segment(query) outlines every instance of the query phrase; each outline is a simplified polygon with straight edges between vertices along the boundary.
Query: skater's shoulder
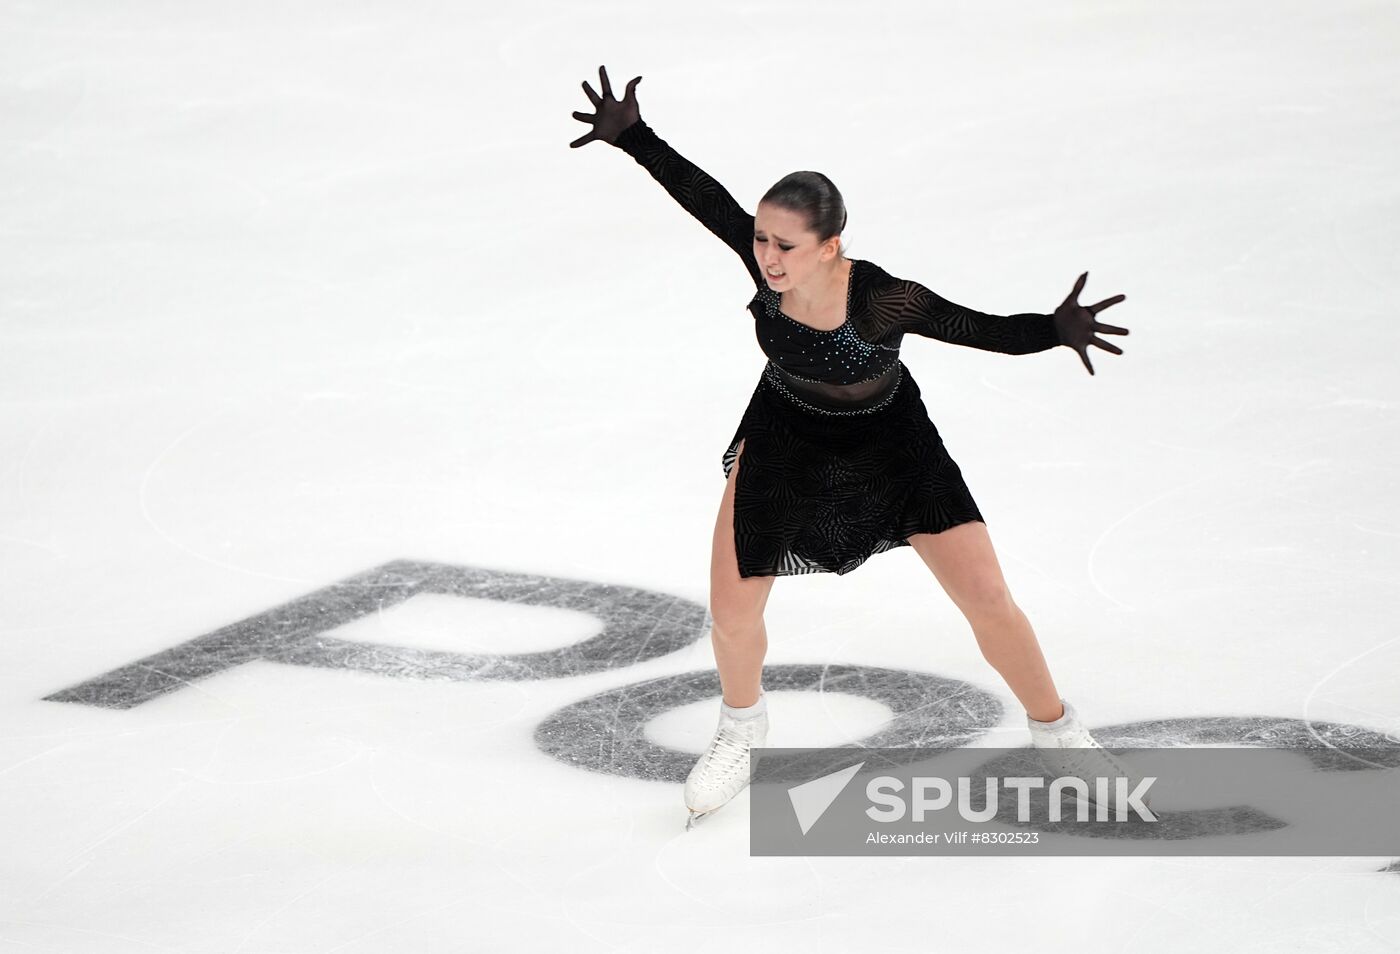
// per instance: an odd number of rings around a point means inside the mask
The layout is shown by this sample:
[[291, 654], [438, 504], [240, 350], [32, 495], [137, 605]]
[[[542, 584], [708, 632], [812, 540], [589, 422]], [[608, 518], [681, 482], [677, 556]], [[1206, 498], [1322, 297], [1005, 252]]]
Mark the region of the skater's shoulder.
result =
[[853, 275], [858, 274], [865, 281], [890, 278], [890, 274], [877, 263], [867, 259], [851, 258]]
[[903, 284], [903, 280], [893, 276], [878, 264], [867, 259], [852, 259], [853, 265], [852, 281], [857, 281], [872, 293], [896, 289]]

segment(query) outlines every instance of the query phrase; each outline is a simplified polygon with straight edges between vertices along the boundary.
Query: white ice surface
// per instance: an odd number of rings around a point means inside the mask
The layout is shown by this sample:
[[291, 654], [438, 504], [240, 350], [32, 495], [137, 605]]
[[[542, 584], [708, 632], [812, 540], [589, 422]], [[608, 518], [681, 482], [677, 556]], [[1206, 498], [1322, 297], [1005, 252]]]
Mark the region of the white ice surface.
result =
[[[1092, 378], [1068, 349], [1017, 358], [908, 338], [902, 355], [984, 511], [1012, 590], [1034, 624], [1060, 687], [1092, 724], [1191, 715], [1282, 715], [1400, 730], [1400, 516], [1396, 504], [1400, 232], [1400, 6], [1374, 3], [882, 3], [563, 4], [172, 4], [0, 3], [0, 951], [145, 952], [1074, 950], [1383, 952], [1400, 948], [1400, 877], [1379, 858], [751, 859], [746, 798], [685, 835], [679, 786], [580, 772], [539, 752], [532, 729], [558, 707], [633, 681], [712, 667], [708, 644], [600, 675], [530, 682], [436, 682], [253, 662], [127, 711], [45, 701], [43, 697], [392, 559], [415, 559], [645, 587], [704, 603], [723, 451], [763, 365], [744, 306], [752, 290], [738, 262], [627, 156], [602, 143], [569, 150], [601, 62], [619, 91], [637, 73], [643, 117], [747, 206], [789, 170], [822, 169], [847, 196], [849, 252], [986, 312], [1050, 311], [1087, 268], [1086, 302], [1126, 293], [1102, 320], [1130, 327], [1122, 358], [1095, 350]], [[905, 547], [848, 574], [779, 579], [768, 606], [769, 663], [856, 663], [931, 671], [981, 685], [1005, 703], [1004, 742], [1024, 744], [1024, 718], [927, 568]], [[386, 612], [367, 639], [465, 651], [545, 650], [594, 633], [587, 615], [512, 620], [510, 609], [442, 598]], [[879, 707], [774, 694], [772, 745], [837, 744], [873, 730]], [[653, 735], [700, 750], [714, 707], [694, 705], [657, 720]]]

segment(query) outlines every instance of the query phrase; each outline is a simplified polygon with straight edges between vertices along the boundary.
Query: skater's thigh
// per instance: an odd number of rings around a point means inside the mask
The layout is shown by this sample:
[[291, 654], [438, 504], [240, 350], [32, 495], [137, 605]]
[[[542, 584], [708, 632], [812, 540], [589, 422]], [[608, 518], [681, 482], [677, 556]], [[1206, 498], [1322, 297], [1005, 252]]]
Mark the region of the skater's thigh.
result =
[[732, 464], [721, 502], [713, 536], [711, 570], [710, 607], [712, 616], [720, 623], [741, 623], [761, 616], [775, 577], [765, 576], [739, 577], [733, 529], [734, 517], [734, 496], [744, 445], [742, 440], [737, 449], [738, 456]]
[[969, 619], [982, 615], [1007, 611], [1012, 603], [1010, 593], [985, 524], [975, 519], [939, 533], [917, 533], [908, 537], [908, 541], [932, 571], [947, 594]]

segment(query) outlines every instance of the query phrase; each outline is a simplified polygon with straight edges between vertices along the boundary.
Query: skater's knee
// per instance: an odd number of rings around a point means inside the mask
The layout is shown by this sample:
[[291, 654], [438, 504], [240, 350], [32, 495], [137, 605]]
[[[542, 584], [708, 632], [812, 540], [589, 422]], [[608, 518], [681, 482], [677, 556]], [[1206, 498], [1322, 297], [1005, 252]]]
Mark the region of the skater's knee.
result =
[[712, 601], [710, 608], [713, 636], [716, 640], [741, 643], [751, 641], [762, 631], [763, 625], [762, 611], [761, 607], [733, 602], [724, 602]]
[[1014, 619], [1020, 612], [1005, 583], [999, 579], [988, 578], [960, 592], [957, 604], [975, 629], [987, 626], [1001, 626]]

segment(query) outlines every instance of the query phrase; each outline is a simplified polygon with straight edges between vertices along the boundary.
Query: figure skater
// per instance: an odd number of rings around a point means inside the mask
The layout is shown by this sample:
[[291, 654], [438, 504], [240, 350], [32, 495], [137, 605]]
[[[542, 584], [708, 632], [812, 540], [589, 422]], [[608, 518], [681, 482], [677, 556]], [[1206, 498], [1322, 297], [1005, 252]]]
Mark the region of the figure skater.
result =
[[842, 195], [824, 174], [793, 171], [768, 189], [750, 216], [719, 183], [669, 146], [640, 117], [634, 77], [618, 101], [601, 66], [601, 95], [581, 84], [596, 112], [571, 114], [593, 128], [569, 146], [602, 140], [632, 155], [678, 203], [739, 256], [757, 289], [749, 307], [760, 347], [769, 359], [721, 462], [727, 480], [713, 534], [709, 606], [713, 648], [722, 689], [717, 731], [685, 782], [688, 825], [731, 800], [750, 781], [749, 749], [765, 745], [768, 721], [761, 676], [767, 641], [763, 612], [775, 577], [816, 572], [850, 573], [875, 553], [911, 545], [968, 621], [984, 656], [1024, 707], [1033, 744], [1059, 774], [1133, 776], [1093, 739], [1056, 688], [1031, 625], [1008, 591], [983, 517], [923, 404], [919, 387], [899, 357], [901, 338], [910, 333], [983, 350], [1025, 355], [1064, 345], [1074, 349], [1091, 375], [1088, 345], [1119, 355], [1123, 352], [1098, 334], [1127, 335], [1127, 329], [1097, 322], [1097, 313], [1125, 299], [1122, 293], [1088, 306], [1077, 303], [1087, 271], [1052, 314], [989, 315], [956, 305], [914, 281], [893, 277], [871, 261], [847, 257], [839, 238], [847, 220]]

